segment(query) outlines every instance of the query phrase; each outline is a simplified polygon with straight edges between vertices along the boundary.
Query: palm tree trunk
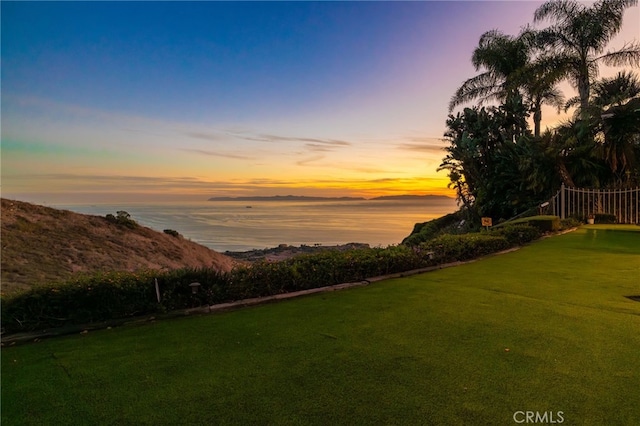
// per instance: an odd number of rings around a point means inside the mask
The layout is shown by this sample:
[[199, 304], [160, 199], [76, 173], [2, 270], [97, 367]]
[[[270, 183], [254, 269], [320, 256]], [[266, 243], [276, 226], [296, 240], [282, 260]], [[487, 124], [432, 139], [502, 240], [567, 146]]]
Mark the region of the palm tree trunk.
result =
[[580, 99], [581, 113], [581, 120], [587, 125], [589, 121], [589, 107], [590, 89], [590, 85], [588, 73], [585, 73], [585, 75], [581, 75], [578, 82], [578, 90]]
[[534, 106], [534, 113], [533, 117], [534, 123], [534, 135], [537, 139], [540, 135], [541, 125], [542, 114], [541, 109], [541, 99], [540, 101], [539, 99], [535, 101]]
[[566, 167], [563, 160], [560, 158], [558, 158], [557, 163], [557, 169], [562, 181], [565, 185], [565, 186], [575, 188], [576, 186]]

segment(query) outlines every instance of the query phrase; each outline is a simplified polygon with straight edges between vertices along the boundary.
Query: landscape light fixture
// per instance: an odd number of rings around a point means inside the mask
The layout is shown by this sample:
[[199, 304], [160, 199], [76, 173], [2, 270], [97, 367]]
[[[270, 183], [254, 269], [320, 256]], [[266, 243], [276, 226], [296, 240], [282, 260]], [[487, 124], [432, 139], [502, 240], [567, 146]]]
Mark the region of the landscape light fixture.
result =
[[196, 294], [197, 293], [199, 288], [202, 285], [198, 282], [194, 282], [189, 284], [190, 288], [191, 286], [192, 294]]

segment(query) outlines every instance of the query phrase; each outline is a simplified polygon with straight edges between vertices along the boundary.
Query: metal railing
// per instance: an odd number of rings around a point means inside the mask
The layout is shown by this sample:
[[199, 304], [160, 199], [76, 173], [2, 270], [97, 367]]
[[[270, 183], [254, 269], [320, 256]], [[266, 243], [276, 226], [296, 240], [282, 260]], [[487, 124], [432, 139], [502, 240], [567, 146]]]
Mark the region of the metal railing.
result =
[[585, 218], [592, 217], [598, 214], [608, 214], [615, 215], [618, 223], [635, 224], [640, 223], [640, 188], [630, 189], [588, 189], [567, 187], [563, 184], [560, 189], [545, 205], [548, 212], [561, 218], [578, 217]]

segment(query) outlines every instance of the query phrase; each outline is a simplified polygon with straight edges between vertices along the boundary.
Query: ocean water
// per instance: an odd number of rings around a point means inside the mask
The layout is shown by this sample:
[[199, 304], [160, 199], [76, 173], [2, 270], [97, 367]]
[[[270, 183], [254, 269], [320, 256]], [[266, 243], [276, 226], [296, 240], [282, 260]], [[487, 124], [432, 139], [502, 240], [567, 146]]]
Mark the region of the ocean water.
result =
[[127, 211], [136, 222], [156, 230], [172, 229], [181, 233], [184, 237], [218, 251], [241, 251], [274, 247], [280, 244], [299, 245], [303, 244], [310, 245], [318, 244], [326, 246], [353, 242], [366, 243], [373, 247], [399, 244], [411, 231], [415, 223], [427, 221], [457, 210], [455, 200], [438, 198], [433, 200], [374, 200], [340, 201], [253, 201], [249, 202], [229, 201], [218, 202], [210, 201], [166, 203], [80, 204], [51, 205], [52, 207], [66, 209], [80, 213], [103, 216], [121, 210]]

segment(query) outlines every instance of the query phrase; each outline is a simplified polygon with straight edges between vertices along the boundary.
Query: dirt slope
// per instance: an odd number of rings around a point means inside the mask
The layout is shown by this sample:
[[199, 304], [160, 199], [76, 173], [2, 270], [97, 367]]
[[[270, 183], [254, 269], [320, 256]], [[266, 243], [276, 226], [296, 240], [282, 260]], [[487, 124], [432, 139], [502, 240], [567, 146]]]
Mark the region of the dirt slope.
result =
[[38, 283], [56, 281], [66, 278], [77, 272], [116, 271], [147, 269], [174, 269], [184, 267], [211, 267], [225, 271], [231, 269], [236, 261], [199, 244], [187, 240], [180, 236], [175, 237], [141, 226], [132, 229], [110, 222], [105, 217], [87, 215], [6, 199], [1, 199], [1, 270], [2, 292], [6, 293]]

